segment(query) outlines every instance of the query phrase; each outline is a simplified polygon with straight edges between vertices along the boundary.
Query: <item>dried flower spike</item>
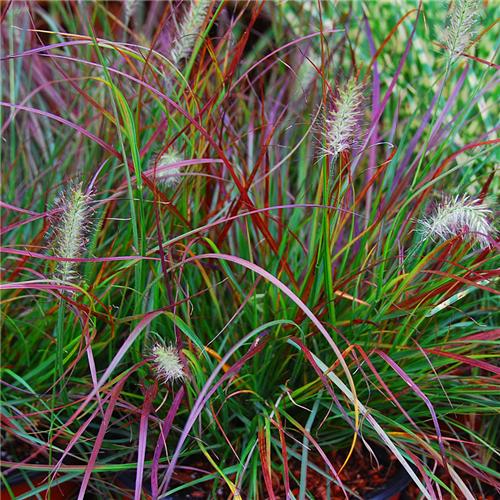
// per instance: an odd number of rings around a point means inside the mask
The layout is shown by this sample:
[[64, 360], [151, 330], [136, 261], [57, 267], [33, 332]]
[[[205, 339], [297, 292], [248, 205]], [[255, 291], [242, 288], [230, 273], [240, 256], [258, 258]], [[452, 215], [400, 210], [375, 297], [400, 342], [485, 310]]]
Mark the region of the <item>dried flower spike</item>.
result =
[[124, 26], [128, 26], [130, 19], [133, 18], [138, 5], [138, 0], [124, 0], [123, 5]]
[[443, 42], [451, 61], [454, 61], [464, 50], [468, 48], [474, 35], [474, 26], [478, 16], [479, 0], [455, 0], [448, 16], [448, 23], [443, 35]]
[[172, 50], [172, 58], [175, 65], [179, 64], [181, 60], [189, 58], [204, 22], [212, 0], [192, 0], [189, 7], [179, 28], [176, 41]]
[[445, 241], [451, 238], [459, 236], [467, 240], [478, 244], [482, 249], [491, 246], [491, 242], [495, 235], [495, 229], [493, 225], [490, 221], [492, 210], [484, 203], [479, 200], [471, 200], [468, 196], [456, 197], [447, 199], [437, 207], [432, 215], [421, 220], [419, 230], [425, 240], [429, 238], [434, 241], [439, 240]]
[[[55, 228], [53, 244], [53, 249], [56, 256], [64, 258], [79, 258], [84, 251], [88, 240], [86, 237], [92, 226], [90, 218], [91, 212], [90, 203], [91, 199], [90, 195], [82, 191], [82, 185], [79, 184], [69, 189], [68, 194], [62, 195], [57, 205], [62, 210], [62, 214], [55, 222]], [[64, 281], [74, 281], [79, 277], [76, 271], [77, 263], [69, 261], [62, 261], [57, 263], [57, 276]]]
[[184, 378], [184, 373], [181, 361], [175, 347], [171, 346], [168, 346], [158, 343], [153, 346], [152, 353], [156, 374], [162, 381], [167, 383], [173, 381]]
[[158, 183], [168, 188], [172, 187], [179, 183], [181, 178], [181, 169], [177, 166], [175, 164], [183, 160], [181, 158], [176, 152], [167, 152], [160, 156], [160, 158], [156, 161], [156, 165], [153, 164], [152, 169], [154, 175]]
[[363, 115], [363, 104], [364, 100], [361, 86], [353, 76], [339, 90], [337, 98], [333, 104], [332, 109], [327, 111], [325, 115], [323, 132], [324, 144], [322, 148], [323, 153], [332, 156], [334, 161], [342, 151], [351, 150], [360, 134]]

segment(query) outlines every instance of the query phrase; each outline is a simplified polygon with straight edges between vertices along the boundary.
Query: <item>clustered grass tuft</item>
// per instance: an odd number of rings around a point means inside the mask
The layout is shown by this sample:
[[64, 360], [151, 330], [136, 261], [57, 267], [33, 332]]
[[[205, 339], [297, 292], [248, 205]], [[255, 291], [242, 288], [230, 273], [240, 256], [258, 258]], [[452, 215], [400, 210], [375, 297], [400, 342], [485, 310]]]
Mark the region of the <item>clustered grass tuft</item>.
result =
[[[53, 486], [77, 486], [66, 498], [272, 498], [334, 500], [379, 497], [378, 481], [409, 475], [406, 499], [494, 498], [499, 486], [495, 451], [500, 438], [498, 367], [498, 246], [493, 203], [500, 191], [498, 174], [497, 37], [493, 25], [475, 28], [477, 2], [456, 0], [448, 10], [438, 2], [305, 1], [255, 2], [156, 2], [133, 0], [125, 2], [22, 2], [7, 2], [2, 11], [0, 100], [2, 220], [1, 291], [2, 362], [0, 368], [1, 407], [2, 487], [10, 498], [18, 474], [33, 488], [21, 498], [54, 496]], [[433, 36], [450, 12], [445, 43], [449, 58], [437, 57]], [[485, 19], [496, 19], [494, 2], [481, 2]], [[390, 469], [376, 467], [374, 454], [386, 456]], [[50, 203], [60, 186], [68, 186], [55, 208]]]

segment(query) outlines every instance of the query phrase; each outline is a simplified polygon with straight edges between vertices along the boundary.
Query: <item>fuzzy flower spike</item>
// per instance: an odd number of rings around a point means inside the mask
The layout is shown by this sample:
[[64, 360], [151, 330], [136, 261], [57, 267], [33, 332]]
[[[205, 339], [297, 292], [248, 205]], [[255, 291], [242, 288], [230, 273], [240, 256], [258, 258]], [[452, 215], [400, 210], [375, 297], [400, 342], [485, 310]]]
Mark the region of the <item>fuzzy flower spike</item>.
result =
[[134, 17], [136, 10], [138, 6], [138, 0], [124, 0], [123, 5], [124, 26], [128, 26], [130, 19]]
[[337, 99], [333, 102], [333, 107], [325, 113], [324, 123], [322, 132], [324, 141], [322, 148], [322, 152], [326, 155], [330, 155], [334, 161], [343, 151], [350, 150], [355, 144], [359, 136], [363, 114], [363, 104], [364, 100], [361, 86], [353, 76], [339, 89]]
[[162, 382], [166, 383], [181, 379], [185, 376], [180, 358], [175, 347], [171, 346], [166, 346], [160, 343], [156, 343], [152, 349], [152, 354], [156, 373], [158, 377]]
[[167, 188], [175, 187], [181, 180], [181, 169], [177, 166], [174, 165], [183, 159], [175, 152], [167, 152], [160, 156], [158, 160], [154, 160], [151, 169], [158, 183]]
[[195, 45], [196, 39], [199, 35], [211, 3], [211, 0], [190, 0], [189, 7], [178, 30], [177, 37], [172, 50], [172, 60], [177, 66], [181, 61], [189, 58]]
[[470, 46], [474, 35], [474, 26], [478, 17], [479, 5], [479, 0], [455, 0], [449, 12], [447, 25], [442, 37], [443, 43], [447, 51], [450, 61], [454, 61], [462, 52]]
[[422, 219], [419, 224], [420, 226], [419, 230], [424, 239], [439, 240], [445, 241], [451, 238], [458, 236], [466, 240], [476, 243], [482, 248], [486, 248], [492, 245], [492, 240], [495, 235], [495, 229], [491, 221], [492, 210], [484, 203], [479, 200], [472, 200], [467, 196], [457, 197], [447, 199], [437, 207], [431, 216]]
[[[92, 226], [90, 218], [91, 212], [90, 204], [91, 196], [82, 190], [82, 185], [79, 184], [69, 189], [67, 194], [61, 196], [57, 204], [62, 213], [54, 222], [54, 231], [53, 250], [55, 255], [59, 257], [72, 259], [80, 257], [84, 252], [88, 241], [87, 236]], [[76, 281], [78, 277], [76, 269], [77, 263], [69, 261], [62, 261], [57, 263], [57, 277], [64, 281]]]

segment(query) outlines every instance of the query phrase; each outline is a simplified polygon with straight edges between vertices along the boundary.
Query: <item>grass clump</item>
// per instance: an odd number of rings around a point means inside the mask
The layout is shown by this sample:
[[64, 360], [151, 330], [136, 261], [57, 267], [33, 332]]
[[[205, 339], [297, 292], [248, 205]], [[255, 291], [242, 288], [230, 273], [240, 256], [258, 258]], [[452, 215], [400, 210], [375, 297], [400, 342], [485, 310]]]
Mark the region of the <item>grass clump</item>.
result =
[[437, 2], [137, 2], [12, 2], [3, 7], [1, 105], [2, 289], [2, 441], [10, 453], [2, 461], [2, 485], [11, 494], [16, 473], [33, 482], [30, 494], [43, 496], [55, 483], [76, 484], [76, 497], [133, 498], [196, 494], [208, 498], [369, 498], [389, 470], [364, 470], [386, 457], [410, 482], [406, 492], [411, 498], [488, 498], [499, 488], [495, 445], [498, 441], [498, 245], [493, 201], [499, 195], [496, 97], [498, 37], [482, 20], [497, 18], [494, 2], [484, 6], [484, 14], [449, 21], [449, 29], [466, 36], [459, 44], [450, 30], [446, 43], [453, 60], [441, 57], [444, 40], [434, 36], [466, 3], [457, 1], [449, 9]]

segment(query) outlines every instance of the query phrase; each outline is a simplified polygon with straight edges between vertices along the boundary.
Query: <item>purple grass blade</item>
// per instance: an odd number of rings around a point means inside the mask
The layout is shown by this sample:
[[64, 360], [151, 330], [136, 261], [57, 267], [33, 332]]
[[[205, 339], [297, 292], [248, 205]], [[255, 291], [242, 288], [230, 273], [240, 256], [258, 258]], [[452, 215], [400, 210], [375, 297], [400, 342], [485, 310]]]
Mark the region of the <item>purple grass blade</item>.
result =
[[216, 382], [210, 390], [210, 387], [217, 375], [233, 354], [244, 344], [251, 338], [259, 333], [260, 328], [251, 332], [238, 341], [224, 356], [213, 371], [201, 390], [187, 420], [167, 469], [165, 476], [160, 489], [160, 493], [164, 493], [168, 487], [183, 446], [191, 429], [206, 403], [211, 396], [220, 386], [224, 381], [238, 373], [246, 361], [262, 350], [264, 346], [264, 342], [262, 342], [255, 347], [251, 347], [249, 351], [243, 356]]
[[164, 441], [166, 441], [171, 429], [175, 417], [180, 406], [180, 404], [184, 396], [185, 391], [184, 387], [181, 387], [175, 396], [164, 421], [161, 430], [155, 449], [152, 461], [151, 480], [152, 498], [158, 498], [158, 480], [159, 462]]
[[196, 260], [203, 260], [208, 259], [223, 260], [237, 264], [260, 275], [284, 293], [289, 298], [294, 302], [297, 307], [303, 311], [305, 315], [309, 318], [326, 340], [336, 355], [343, 370], [351, 385], [351, 389], [355, 396], [355, 390], [353, 381], [348, 367], [340, 350], [321, 322], [302, 300], [289, 288], [282, 282], [270, 273], [259, 266], [242, 258], [226, 254], [202, 254], [185, 260], [183, 263]]
[[[421, 124], [409, 144], [406, 152], [395, 174], [394, 181], [394, 186], [398, 185], [402, 176], [406, 171], [412, 155], [420, 139], [431, 119], [436, 104], [446, 81], [442, 80], [434, 95], [429, 107], [422, 119]], [[445, 106], [432, 130], [431, 135], [432, 136], [440, 126], [464, 83], [468, 70], [468, 66], [466, 65]], [[416, 161], [420, 156], [421, 154], [417, 156]]]
[[378, 355], [384, 359], [415, 393], [422, 399], [429, 410], [435, 428], [439, 446], [442, 457], [443, 463], [442, 465], [446, 467], [447, 461], [440, 428], [436, 413], [429, 399], [411, 378], [395, 361], [382, 351], [378, 350], [374, 350]]
[[[100, 405], [87, 420], [80, 427], [77, 432], [75, 432], [58, 461], [53, 467], [52, 472], [54, 475], [61, 469], [65, 457], [66, 457], [82, 435], [85, 430], [101, 410]], [[52, 438], [54, 441], [64, 430], [67, 427], [75, 421], [77, 416], [81, 413], [81, 408], [79, 408], [66, 423], [64, 427], [59, 430]], [[120, 382], [126, 382], [131, 375], [139, 368], [147, 362], [142, 360], [141, 362], [132, 367]], [[103, 405], [110, 397], [112, 393], [108, 393], [102, 402]], [[82, 404], [85, 404], [85, 399]]]
[[45, 214], [40, 213], [25, 209], [13, 206], [13, 205], [6, 203], [0, 200], [0, 207], [9, 210], [27, 214], [35, 216], [45, 216]]
[[[299, 307], [318, 329], [325, 338], [336, 355], [348, 380], [354, 398], [356, 398], [356, 392], [353, 379], [350, 374], [349, 369], [339, 349], [320, 321], [301, 299], [284, 284], [274, 276], [259, 266], [244, 259], [234, 256], [226, 254], [203, 254], [186, 259], [172, 268], [178, 267], [192, 261], [209, 259], [222, 260], [235, 263], [260, 275], [279, 289]], [[180, 454], [181, 448], [185, 440], [190, 429], [194, 423], [193, 413], [195, 408], [193, 410], [186, 424], [166, 473], [165, 483], [168, 484], [173, 473], [173, 469]], [[219, 370], [229, 357], [253, 332], [238, 342], [224, 357], [218, 366], [220, 365]], [[216, 376], [218, 369], [212, 373], [199, 396], [197, 401], [199, 406], [205, 392], [208, 392], [208, 386]]]
[[82, 134], [100, 146], [106, 151], [118, 158], [121, 158], [121, 154], [101, 139], [90, 132], [89, 132], [83, 127], [63, 118], [63, 117], [38, 109], [26, 106], [18, 105], [6, 102], [0, 101], [0, 106], [5, 106], [13, 109], [17, 109], [40, 115], [54, 120], [64, 124]]
[[148, 424], [149, 417], [152, 409], [152, 403], [157, 393], [158, 389], [156, 383], [147, 389], [144, 399], [143, 407], [141, 411], [141, 418], [139, 428], [138, 448], [137, 457], [137, 467], [134, 500], [141, 500], [141, 496], [144, 468], [144, 464], [146, 451]]
[[56, 283], [50, 283], [48, 284], [40, 283], [37, 281], [28, 281], [24, 282], [18, 282], [4, 283], [0, 284], [0, 290], [15, 289], [27, 289], [44, 290], [50, 292], [54, 290], [62, 290], [75, 292], [79, 292], [79, 288], [74, 286]]
[[116, 261], [139, 260], [150, 260], [157, 261], [160, 259], [156, 257], [140, 256], [124, 256], [106, 257], [84, 258], [69, 258], [47, 255], [29, 251], [4, 247], [0, 247], [0, 253], [19, 255], [45, 260], [63, 262], [107, 262]]
[[[412, 28], [412, 30], [404, 52], [399, 62], [395, 73], [392, 79], [381, 103], [377, 111], [373, 116], [372, 123], [367, 133], [360, 151], [364, 151], [367, 147], [371, 138], [377, 127], [377, 125], [387, 104], [408, 56], [409, 55], [413, 40], [421, 13], [422, 4], [419, 4], [417, 11], [417, 16]], [[351, 165], [351, 171], [354, 172], [361, 159], [361, 155], [356, 156]]]
[[84, 500], [85, 494], [93, 468], [104, 439], [105, 434], [109, 425], [111, 418], [113, 412], [119, 396], [126, 380], [123, 379], [112, 389], [110, 401], [109, 402], [102, 422], [88, 463], [83, 477], [78, 496], [78, 500]]
[[[380, 119], [373, 125], [375, 126], [374, 133], [369, 144], [369, 155], [368, 166], [366, 174], [366, 183], [369, 182], [376, 168], [377, 154], [378, 131]], [[373, 65], [372, 99], [372, 112], [374, 115], [378, 115], [380, 100], [380, 76], [376, 59]], [[364, 14], [365, 28], [371, 56], [375, 56], [376, 50], [371, 28], [368, 19]], [[371, 210], [373, 186], [370, 186], [366, 195], [366, 213], [369, 217]], [[368, 226], [368, 220], [364, 223]]]
[[[148, 313], [144, 317], [129, 335], [122, 345], [118, 352], [113, 359], [97, 384], [91, 391], [66, 423], [68, 427], [82, 413], [85, 408], [107, 381], [117, 366], [135, 341], [142, 332], [155, 318], [164, 313], [164, 310]], [[61, 464], [64, 456], [69, 452], [70, 448], [69, 445], [58, 463], [54, 468], [56, 472], [58, 467]], [[120, 382], [120, 383], [128, 378], [133, 371], [132, 369]], [[139, 366], [146, 363], [146, 361], [140, 362]], [[58, 436], [60, 432], [55, 434], [54, 438]]]

